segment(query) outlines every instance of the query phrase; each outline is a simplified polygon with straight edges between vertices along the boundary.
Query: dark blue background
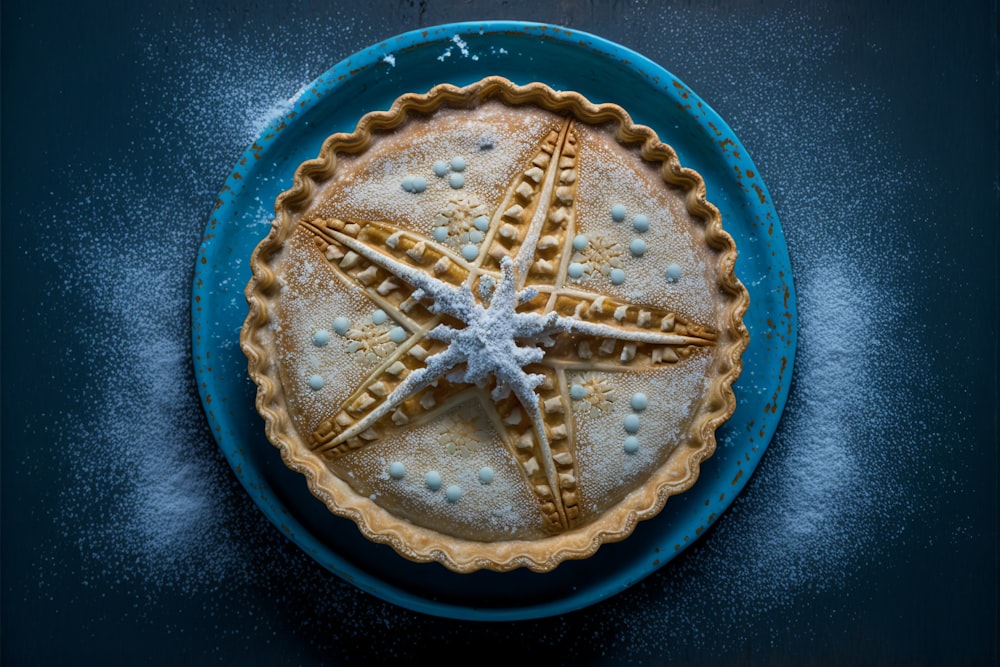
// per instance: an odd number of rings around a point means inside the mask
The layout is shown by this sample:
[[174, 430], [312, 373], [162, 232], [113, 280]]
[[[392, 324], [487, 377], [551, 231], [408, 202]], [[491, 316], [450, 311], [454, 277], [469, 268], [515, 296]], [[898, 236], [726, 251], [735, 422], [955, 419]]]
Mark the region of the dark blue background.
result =
[[[832, 2], [814, 11], [792, 2], [643, 3], [434, 2], [296, 3], [55, 3], [35, 0], [2, 6], [2, 656], [5, 664], [231, 664], [379, 664], [411, 657], [476, 660], [493, 655], [563, 664], [991, 664], [995, 661], [997, 606], [997, 4]], [[508, 624], [467, 623], [420, 616], [359, 593], [301, 553], [259, 514], [214, 447], [190, 371], [187, 309], [194, 258], [217, 191], [254, 133], [253, 123], [339, 60], [389, 36], [426, 25], [487, 18], [545, 21], [596, 34], [642, 53], [680, 77], [730, 123], [762, 171], [785, 229], [800, 292], [800, 351], [785, 421], [741, 499], [697, 544], [661, 571], [601, 605], [552, 619]], [[832, 452], [816, 443], [848, 436], [860, 482], [838, 486], [803, 484], [814, 502], [851, 511], [806, 551], [778, 558], [760, 551], [781, 546], [779, 504], [804, 451]], [[170, 486], [209, 485], [213, 505], [187, 533], [135, 528], [135, 516], [175, 518]], [[824, 412], [832, 375], [856, 358], [869, 359], [857, 393], [878, 408], [863, 415]], [[137, 493], [151, 473], [131, 460], [136, 451], [162, 452], [144, 439], [179, 445], [155, 470], [158, 476], [179, 460], [199, 478], [156, 483], [164, 494]], [[841, 345], [828, 315], [847, 319], [866, 294], [865, 322], [845, 323]], [[136, 497], [164, 503], [164, 516], [127, 500]], [[831, 275], [848, 277], [848, 289], [822, 287]]]

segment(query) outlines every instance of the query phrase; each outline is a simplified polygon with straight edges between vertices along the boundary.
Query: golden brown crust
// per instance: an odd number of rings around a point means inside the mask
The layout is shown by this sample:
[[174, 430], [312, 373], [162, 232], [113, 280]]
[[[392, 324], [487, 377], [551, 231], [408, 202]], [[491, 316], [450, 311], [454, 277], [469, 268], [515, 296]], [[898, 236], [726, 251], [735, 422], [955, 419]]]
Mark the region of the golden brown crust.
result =
[[[613, 104], [594, 105], [574, 92], [557, 92], [540, 83], [518, 86], [500, 77], [490, 77], [462, 89], [445, 83], [424, 94], [408, 94], [399, 98], [388, 111], [365, 114], [354, 132], [331, 135], [324, 143], [318, 158], [304, 163], [296, 170], [293, 187], [279, 196], [275, 204], [276, 218], [270, 232], [250, 257], [253, 276], [245, 291], [250, 310], [241, 333], [241, 345], [248, 359], [248, 370], [258, 388], [256, 405], [265, 422], [267, 438], [279, 449], [286, 466], [305, 475], [311, 492], [335, 514], [352, 519], [369, 540], [391, 545], [398, 553], [414, 561], [436, 561], [459, 573], [485, 569], [504, 572], [523, 567], [545, 573], [566, 559], [588, 558], [604, 543], [621, 540], [631, 534], [637, 522], [657, 515], [669, 497], [689, 489], [696, 481], [701, 463], [715, 452], [715, 430], [732, 415], [736, 404], [732, 386], [741, 372], [741, 356], [750, 338], [742, 319], [749, 302], [748, 292], [733, 273], [737, 252], [733, 239], [723, 230], [719, 211], [706, 200], [705, 184], [698, 172], [682, 167], [673, 149], [660, 141], [650, 128], [633, 124], [625, 110]], [[622, 146], [635, 147], [643, 160], [658, 167], [665, 186], [681, 192], [685, 209], [699, 225], [714, 262], [711, 272], [719, 293], [712, 345], [711, 380], [700, 400], [688, 436], [647, 480], [584, 524], [532, 539], [467, 539], [414, 523], [354, 488], [316, 448], [290, 414], [292, 409], [276, 348], [273, 327], [282, 290], [277, 258], [286, 250], [307, 212], [315, 218], [320, 197], [337, 173], [339, 161], [365, 153], [378, 138], [446, 108], [469, 109], [494, 100], [513, 108], [537, 107], [587, 126], [607, 127]], [[351, 242], [341, 233], [341, 242]]]

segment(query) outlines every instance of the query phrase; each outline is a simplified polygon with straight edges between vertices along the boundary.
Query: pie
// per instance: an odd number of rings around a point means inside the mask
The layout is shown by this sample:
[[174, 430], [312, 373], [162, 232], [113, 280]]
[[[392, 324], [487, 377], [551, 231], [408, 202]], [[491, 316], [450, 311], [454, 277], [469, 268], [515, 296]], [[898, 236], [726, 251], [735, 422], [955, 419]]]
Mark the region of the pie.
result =
[[750, 297], [734, 273], [737, 250], [698, 173], [681, 166], [673, 149], [615, 104], [593, 104], [579, 94], [491, 76], [464, 88], [442, 83], [424, 94], [405, 94], [387, 110], [366, 113], [353, 131], [327, 137], [317, 158], [299, 165], [290, 188], [278, 196], [271, 230], [251, 254], [252, 277], [245, 290], [250, 310], [240, 335], [267, 435], [289, 468], [303, 473], [310, 490], [333, 514], [352, 519], [369, 540], [387, 544], [409, 560], [439, 563], [456, 572], [530, 570], [546, 573], [567, 559], [588, 559], [605, 543], [626, 539], [638, 523], [659, 513], [669, 497], [689, 489], [716, 445], [715, 431], [735, 410], [734, 384], [749, 337], [742, 320]]

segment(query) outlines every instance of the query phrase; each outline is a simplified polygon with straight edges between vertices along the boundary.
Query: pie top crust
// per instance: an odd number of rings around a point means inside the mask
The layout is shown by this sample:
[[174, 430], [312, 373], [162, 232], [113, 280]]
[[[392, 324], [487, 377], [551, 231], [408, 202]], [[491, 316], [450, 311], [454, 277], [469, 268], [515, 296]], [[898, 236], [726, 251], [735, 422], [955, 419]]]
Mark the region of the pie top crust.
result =
[[240, 334], [268, 438], [332, 513], [352, 519], [368, 539], [389, 545], [409, 560], [438, 562], [454, 571], [530, 569], [544, 573], [567, 559], [588, 558], [604, 543], [622, 539], [696, 481], [701, 463], [715, 451], [715, 431], [735, 410], [733, 390], [749, 336], [742, 319], [750, 298], [734, 273], [737, 251], [697, 172], [681, 167], [674, 151], [615, 104], [594, 105], [578, 94], [490, 77], [463, 88], [442, 84], [423, 94], [404, 94], [388, 111], [365, 114], [354, 132], [328, 136], [318, 157], [298, 166], [292, 187], [277, 198], [271, 231], [251, 255], [252, 278], [245, 291], [251, 309]]

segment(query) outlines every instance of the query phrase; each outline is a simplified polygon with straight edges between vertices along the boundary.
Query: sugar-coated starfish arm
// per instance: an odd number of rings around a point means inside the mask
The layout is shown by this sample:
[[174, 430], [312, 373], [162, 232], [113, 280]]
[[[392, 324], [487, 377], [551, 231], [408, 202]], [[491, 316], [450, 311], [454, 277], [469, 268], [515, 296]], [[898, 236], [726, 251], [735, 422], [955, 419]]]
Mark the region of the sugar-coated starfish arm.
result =
[[549, 333], [576, 333], [603, 338], [610, 338], [633, 342], [640, 342], [664, 345], [706, 345], [712, 342], [703, 338], [692, 336], [685, 336], [653, 331], [643, 331], [621, 328], [599, 322], [589, 322], [567, 317], [559, 316], [557, 320], [551, 328]]
[[433, 300], [433, 312], [440, 312], [457, 317], [474, 303], [474, 298], [468, 286], [458, 287], [433, 277], [426, 272], [406, 265], [389, 257], [342, 232], [332, 231], [331, 235], [341, 244], [373, 263], [392, 273], [416, 288]]
[[387, 396], [383, 402], [361, 419], [336, 436], [327, 446], [333, 447], [366, 430], [384, 417], [415, 393], [430, 385], [466, 360], [460, 349], [449, 347], [443, 351], [427, 358], [425, 367], [413, 371]]

